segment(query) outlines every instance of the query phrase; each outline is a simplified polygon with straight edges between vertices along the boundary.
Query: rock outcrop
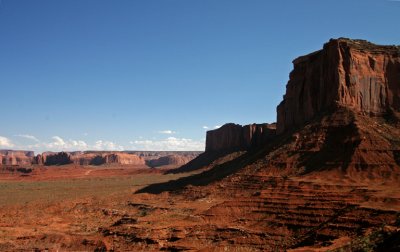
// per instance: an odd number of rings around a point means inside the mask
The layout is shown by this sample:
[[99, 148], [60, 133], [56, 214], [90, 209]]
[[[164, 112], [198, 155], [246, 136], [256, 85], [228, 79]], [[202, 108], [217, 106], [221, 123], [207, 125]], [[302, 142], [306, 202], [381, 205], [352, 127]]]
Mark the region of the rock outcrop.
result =
[[46, 165], [63, 165], [73, 163], [69, 154], [65, 152], [51, 153], [47, 152], [42, 154], [42, 160], [41, 162]]
[[166, 151], [128, 151], [124, 152], [112, 151], [77, 151], [75, 152], [45, 152], [34, 157], [32, 157], [31, 163], [41, 165], [59, 165], [72, 163], [78, 165], [105, 165], [109, 164], [130, 165], [147, 165], [151, 167], [168, 166], [178, 166], [183, 165], [198, 156], [202, 152]]
[[181, 166], [187, 163], [196, 157], [187, 155], [183, 156], [184, 155], [178, 155], [174, 154], [176, 155], [169, 155], [160, 157], [156, 159], [148, 160], [146, 162], [147, 165], [151, 167], [171, 166]]
[[104, 156], [105, 164], [113, 164], [132, 165], [145, 165], [145, 160], [142, 158], [138, 156], [133, 154], [119, 153], [112, 153]]
[[206, 152], [221, 151], [229, 151], [246, 150], [252, 148], [261, 146], [267, 142], [267, 141], [275, 136], [275, 124], [253, 124], [242, 126], [237, 124], [229, 123], [217, 129], [213, 130], [207, 131], [206, 140]]
[[33, 151], [5, 150], [0, 150], [0, 165], [12, 166], [48, 165], [46, 166], [68, 164], [72, 163], [78, 165], [105, 165], [109, 164], [130, 165], [147, 165], [151, 167], [168, 166], [180, 166], [187, 163], [202, 153], [199, 151], [85, 151], [63, 152], [44, 152], [35, 156]]
[[5, 165], [30, 165], [34, 159], [34, 152], [32, 151], [28, 151], [8, 150], [0, 150], [0, 164]]
[[75, 164], [80, 165], [101, 165], [105, 163], [105, 161], [101, 152], [72, 152], [68, 154], [70, 154], [72, 162]]
[[42, 165], [44, 164], [44, 159], [42, 155], [40, 154], [39, 154], [35, 156], [33, 162], [32, 162], [33, 164]]
[[44, 153], [40, 156], [39, 154], [37, 157], [37, 164], [54, 165], [60, 165], [72, 163], [79, 165], [101, 165], [110, 164], [133, 165], [144, 165], [145, 163], [144, 159], [136, 155], [119, 152], [92, 152], [74, 152]]
[[362, 114], [375, 115], [381, 116], [398, 112], [400, 108], [400, 46], [385, 46], [375, 45], [363, 40], [353, 40], [341, 38], [331, 40], [325, 44], [322, 50], [298, 58], [293, 61], [294, 69], [290, 74], [290, 79], [286, 88], [286, 93], [283, 100], [277, 108], [277, 134], [303, 125], [320, 113], [334, 109], [338, 106], [344, 106]]

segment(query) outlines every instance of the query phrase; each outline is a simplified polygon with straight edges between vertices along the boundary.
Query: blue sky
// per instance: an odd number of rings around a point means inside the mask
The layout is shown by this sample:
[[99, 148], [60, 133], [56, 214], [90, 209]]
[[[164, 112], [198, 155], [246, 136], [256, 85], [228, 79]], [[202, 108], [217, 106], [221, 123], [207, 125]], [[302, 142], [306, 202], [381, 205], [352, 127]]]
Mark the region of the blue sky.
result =
[[1, 108], [0, 149], [63, 150], [106, 149], [125, 150], [198, 150], [204, 149], [205, 131], [228, 122], [244, 124], [276, 121], [276, 107], [282, 98], [292, 65], [291, 61], [298, 56], [320, 49], [330, 38], [345, 37], [366, 39], [379, 44], [400, 44], [399, 20], [400, 2], [381, 0], [340, 1], [336, 0], [286, 0], [282, 1], [246, 0], [89, 0], [0, 0], [0, 104]]

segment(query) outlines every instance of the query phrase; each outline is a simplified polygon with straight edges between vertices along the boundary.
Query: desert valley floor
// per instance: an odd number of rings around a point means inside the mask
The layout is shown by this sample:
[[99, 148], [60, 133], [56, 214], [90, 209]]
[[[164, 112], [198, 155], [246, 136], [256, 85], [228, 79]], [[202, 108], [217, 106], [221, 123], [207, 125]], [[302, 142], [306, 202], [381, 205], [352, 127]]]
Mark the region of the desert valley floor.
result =
[[86, 166], [67, 165], [62, 167], [45, 167], [41, 166], [35, 167], [31, 173], [27, 174], [23, 172], [11, 172], [5, 169], [0, 176], [0, 214], [1, 218], [0, 225], [0, 251], [19, 250], [56, 250], [60, 249], [80, 251], [93, 250], [97, 248], [103, 248], [106, 243], [108, 249], [112, 249], [112, 239], [105, 238], [99, 230], [110, 225], [122, 217], [127, 210], [127, 199], [131, 199], [136, 190], [150, 184], [178, 178], [183, 175], [163, 175], [162, 172], [144, 167], [116, 166], [103, 168]]
[[364, 244], [365, 234], [382, 231], [379, 235], [387, 235], [399, 229], [400, 189], [394, 184], [398, 178], [391, 177], [384, 183], [379, 183], [367, 177], [355, 179], [334, 172], [305, 176], [285, 176], [264, 173], [253, 168], [251, 173], [248, 168], [207, 186], [186, 186], [184, 191], [153, 193], [134, 193], [150, 184], [160, 183], [179, 178], [186, 179], [197, 175], [193, 173], [164, 174], [160, 171], [128, 167], [97, 167], [68, 165], [63, 167], [38, 167], [29, 175], [18, 172], [2, 174], [0, 185], [0, 238], [0, 251], [19, 250], [48, 251], [160, 251], [282, 251], [326, 251], [348, 246], [369, 246]]

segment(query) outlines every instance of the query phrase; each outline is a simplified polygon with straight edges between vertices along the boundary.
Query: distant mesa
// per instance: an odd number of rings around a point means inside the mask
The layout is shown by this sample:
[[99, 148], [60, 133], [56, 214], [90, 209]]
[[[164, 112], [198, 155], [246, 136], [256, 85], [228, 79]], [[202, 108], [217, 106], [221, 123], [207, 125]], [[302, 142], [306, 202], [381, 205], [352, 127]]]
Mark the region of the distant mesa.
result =
[[72, 161], [69, 154], [65, 152], [61, 152], [57, 153], [52, 153], [50, 154], [46, 153], [42, 155], [43, 160], [42, 163], [44, 163], [46, 165], [63, 165], [72, 163]]
[[71, 159], [74, 164], [83, 165], [98, 165], [111, 164], [132, 165], [144, 165], [145, 163], [144, 159], [136, 155], [120, 152], [72, 152], [71, 155]]
[[21, 164], [22, 165], [26, 165], [31, 164], [32, 160], [34, 157], [34, 152], [32, 151], [28, 151], [8, 150], [0, 150], [0, 164], [7, 165], [17, 165]]
[[54, 153], [50, 152], [46, 152], [37, 156], [36, 161], [37, 164], [52, 165], [63, 165], [72, 163], [78, 165], [99, 165], [110, 164], [133, 165], [144, 165], [145, 163], [144, 159], [132, 154], [113, 152], [58, 152]]
[[263, 145], [276, 135], [276, 124], [253, 124], [242, 126], [237, 124], [229, 123], [217, 129], [213, 130], [207, 131], [206, 140], [206, 152], [215, 151], [228, 151], [247, 150], [247, 149], [259, 147]]
[[86, 151], [64, 152], [44, 152], [35, 156], [33, 151], [0, 150], [0, 160], [2, 165], [28, 166], [33, 164], [38, 165], [45, 165], [47, 166], [73, 164], [78, 165], [92, 165], [96, 166], [103, 165], [119, 165], [148, 166], [155, 168], [165, 166], [176, 167], [185, 164], [196, 157], [203, 152], [193, 151], [123, 151]]
[[151, 167], [155, 167], [168, 166], [172, 165], [175, 166], [181, 166], [187, 163], [199, 155], [183, 155], [171, 154], [173, 155], [162, 156], [158, 158], [154, 159], [146, 160], [146, 164]]

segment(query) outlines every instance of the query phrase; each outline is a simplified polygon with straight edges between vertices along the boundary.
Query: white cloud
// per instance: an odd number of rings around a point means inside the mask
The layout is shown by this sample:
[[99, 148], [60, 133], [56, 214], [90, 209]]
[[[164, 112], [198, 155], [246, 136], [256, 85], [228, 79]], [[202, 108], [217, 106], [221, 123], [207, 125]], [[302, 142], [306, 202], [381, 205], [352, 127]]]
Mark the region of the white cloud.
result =
[[141, 140], [131, 141], [132, 147], [136, 150], [143, 150], [164, 151], [204, 151], [205, 145], [204, 141], [196, 141], [191, 139], [181, 138], [169, 137], [162, 140]]
[[25, 138], [34, 141], [34, 143], [23, 145], [15, 144], [8, 138], [0, 136], [0, 148], [15, 148], [27, 150], [32, 150], [37, 152], [50, 151], [57, 151], [55, 152], [64, 151], [76, 151], [95, 150], [120, 151], [124, 150], [124, 147], [112, 141], [98, 140], [92, 144], [89, 144], [83, 140], [65, 139], [59, 136], [53, 136], [50, 141], [40, 141], [35, 137], [30, 135], [24, 134], [15, 135], [15, 136]]
[[163, 134], [174, 134], [177, 132], [170, 130], [161, 130], [163, 131], [158, 131], [158, 133]]
[[51, 151], [71, 151], [75, 150], [78, 151], [85, 150], [89, 147], [88, 146], [84, 141], [80, 140], [65, 140], [62, 138], [58, 136], [54, 136], [52, 137], [53, 141], [51, 142], [44, 142], [39, 144], [41, 145], [36, 145], [35, 147], [43, 148], [43, 149]]
[[113, 142], [109, 141], [98, 140], [92, 145], [87, 144], [85, 141], [81, 140], [65, 140], [58, 136], [52, 136], [53, 142], [47, 143], [42, 143], [40, 146], [46, 150], [57, 151], [73, 151], [96, 150], [124, 150], [123, 146], [117, 144]]
[[15, 136], [28, 139], [36, 142], [39, 142], [38, 138], [34, 137], [36, 136], [25, 134], [17, 134], [19, 135], [15, 135]]
[[217, 129], [221, 127], [221, 125], [218, 125], [214, 126], [214, 129]]
[[[49, 141], [44, 141], [34, 140], [36, 137], [28, 135], [21, 135], [23, 134], [17, 136], [36, 141], [31, 144], [21, 145], [16, 145], [8, 138], [0, 136], [0, 147], [5, 148], [17, 148], [21, 149], [32, 150], [36, 152], [51, 151], [59, 152], [60, 151], [82, 151], [89, 150], [122, 151], [126, 149], [121, 145], [116, 142], [104, 140], [100, 140], [90, 143], [77, 139], [66, 139], [60, 136], [54, 135]], [[170, 136], [164, 139], [145, 138], [141, 137], [129, 142], [130, 146], [129, 148], [137, 150], [172, 151], [204, 151], [205, 147], [205, 139], [195, 140], [187, 138], [179, 138]]]
[[87, 143], [81, 140], [75, 141], [77, 140], [70, 140], [70, 142], [72, 145], [72, 146], [81, 148], [82, 149], [87, 149], [88, 147], [88, 145], [86, 144]]
[[91, 148], [94, 150], [116, 150], [120, 151], [124, 150], [124, 147], [113, 142], [108, 141], [98, 140]]
[[5, 137], [1, 136], [0, 137], [0, 147], [10, 148], [14, 146], [14, 145], [11, 141], [11, 140]]
[[210, 129], [208, 128], [210, 127], [206, 126], [201, 127], [206, 130], [206, 129]]
[[65, 141], [60, 137], [58, 136], [54, 136], [51, 138], [55, 141], [52, 143], [54, 146], [64, 146], [66, 145]]

